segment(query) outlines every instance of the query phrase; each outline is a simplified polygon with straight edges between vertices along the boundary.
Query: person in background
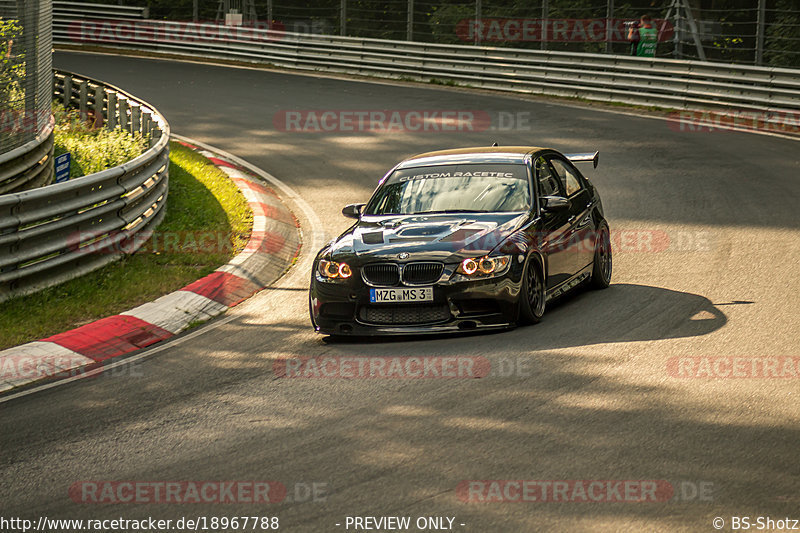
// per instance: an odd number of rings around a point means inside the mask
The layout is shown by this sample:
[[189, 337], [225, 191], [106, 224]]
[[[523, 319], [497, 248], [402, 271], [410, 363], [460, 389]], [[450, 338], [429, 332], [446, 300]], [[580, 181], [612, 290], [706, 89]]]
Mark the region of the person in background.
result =
[[637, 25], [631, 25], [628, 34], [628, 38], [631, 42], [631, 54], [641, 57], [655, 57], [655, 53], [657, 44], [657, 31], [653, 25], [649, 15], [643, 15]]

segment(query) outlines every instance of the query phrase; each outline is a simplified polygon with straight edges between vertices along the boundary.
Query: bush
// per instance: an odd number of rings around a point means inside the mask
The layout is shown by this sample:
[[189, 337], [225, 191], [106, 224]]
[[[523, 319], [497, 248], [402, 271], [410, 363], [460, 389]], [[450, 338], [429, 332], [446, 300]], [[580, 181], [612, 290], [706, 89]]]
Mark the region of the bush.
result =
[[148, 147], [147, 139], [138, 133], [133, 135], [120, 129], [109, 130], [104, 128], [93, 128], [90, 122], [82, 120], [78, 111], [65, 108], [59, 104], [54, 104], [55, 126], [55, 155], [60, 155], [67, 152], [71, 152], [71, 165], [70, 178], [79, 177], [123, 164], [141, 155]]
[[[15, 20], [4, 20], [0, 17], [0, 119], [7, 117], [14, 117], [14, 112], [24, 109], [24, 102], [25, 94], [21, 83], [25, 75], [25, 69], [24, 54], [20, 53], [21, 48], [18, 43], [21, 32], [21, 28]], [[16, 133], [15, 128], [12, 127], [10, 131], [6, 129], [5, 133], [12, 135]], [[4, 119], [0, 126], [0, 130], [8, 127]], [[0, 140], [0, 147], [4, 146], [1, 138]]]

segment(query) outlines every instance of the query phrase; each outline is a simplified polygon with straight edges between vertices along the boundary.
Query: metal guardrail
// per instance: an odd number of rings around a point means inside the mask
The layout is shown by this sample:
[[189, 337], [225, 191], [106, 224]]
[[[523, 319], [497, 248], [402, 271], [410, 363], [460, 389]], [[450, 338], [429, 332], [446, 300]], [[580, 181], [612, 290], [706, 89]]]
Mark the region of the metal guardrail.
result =
[[145, 7], [114, 5], [105, 5], [93, 3], [74, 2], [66, 0], [53, 0], [53, 13], [54, 17], [62, 18], [81, 19], [101, 18], [118, 20], [123, 19], [146, 19], [149, 15], [149, 8]]
[[32, 140], [21, 146], [8, 152], [0, 154], [0, 195], [21, 190], [34, 188], [46, 185], [52, 182], [53, 176], [54, 121], [54, 120], [51, 114], [49, 123], [45, 127], [43, 131]]
[[119, 127], [131, 132], [139, 132], [149, 137], [150, 146], [142, 155], [122, 165], [68, 181], [18, 193], [0, 195], [0, 301], [57, 284], [98, 268], [138, 249], [163, 217], [168, 193], [169, 124], [156, 109], [139, 99], [113, 86], [68, 72], [55, 71], [55, 95], [68, 106], [78, 108], [83, 115], [109, 128]]
[[672, 109], [711, 110], [725, 114], [748, 112], [763, 113], [778, 123], [785, 118], [782, 114], [791, 112], [793, 121], [800, 106], [800, 70], [692, 61], [474, 46], [434, 44], [279, 32], [252, 28], [234, 28], [212, 25], [145, 20], [119, 31], [119, 21], [90, 22], [55, 17], [53, 41], [59, 45], [92, 45], [189, 57], [260, 63], [305, 70], [347, 73], [397, 79], [429, 80], [504, 91], [558, 96]]

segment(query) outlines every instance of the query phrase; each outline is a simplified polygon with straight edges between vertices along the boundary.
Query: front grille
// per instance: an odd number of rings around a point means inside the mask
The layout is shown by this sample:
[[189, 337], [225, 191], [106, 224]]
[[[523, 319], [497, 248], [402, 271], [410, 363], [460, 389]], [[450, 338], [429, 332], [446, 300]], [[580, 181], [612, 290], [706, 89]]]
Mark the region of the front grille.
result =
[[444, 267], [443, 263], [435, 262], [419, 262], [406, 264], [403, 270], [403, 281], [407, 283], [416, 284], [427, 284], [437, 282], [441, 276]]
[[399, 284], [399, 271], [396, 264], [386, 263], [381, 264], [374, 264], [366, 265], [363, 269], [364, 280], [371, 284], [381, 286], [393, 286]]
[[451, 318], [449, 307], [446, 305], [412, 306], [393, 306], [389, 307], [381, 306], [365, 306], [360, 309], [359, 315], [361, 320], [366, 323], [388, 325], [409, 325], [426, 324], [446, 321]]

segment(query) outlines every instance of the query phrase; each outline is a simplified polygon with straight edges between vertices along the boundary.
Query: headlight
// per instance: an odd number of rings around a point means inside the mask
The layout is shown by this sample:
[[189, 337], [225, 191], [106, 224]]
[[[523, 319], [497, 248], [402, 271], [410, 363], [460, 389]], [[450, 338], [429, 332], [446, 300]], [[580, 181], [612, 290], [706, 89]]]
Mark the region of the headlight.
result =
[[462, 261], [457, 268], [457, 273], [472, 278], [486, 277], [503, 273], [510, 263], [510, 256], [497, 256], [493, 257], [486, 256], [478, 258], [469, 258]]
[[323, 259], [319, 261], [317, 270], [321, 277], [327, 279], [346, 279], [352, 276], [352, 269], [345, 263], [339, 263]]

